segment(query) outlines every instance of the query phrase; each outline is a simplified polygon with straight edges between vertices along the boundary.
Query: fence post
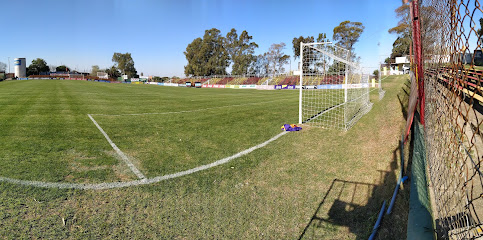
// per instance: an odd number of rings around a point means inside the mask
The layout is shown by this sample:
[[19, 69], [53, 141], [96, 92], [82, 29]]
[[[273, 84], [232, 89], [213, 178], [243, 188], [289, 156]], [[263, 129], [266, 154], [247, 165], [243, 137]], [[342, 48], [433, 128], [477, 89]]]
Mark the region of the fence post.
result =
[[423, 62], [422, 51], [421, 32], [421, 28], [419, 6], [419, 0], [412, 0], [410, 3], [410, 9], [412, 21], [414, 56], [416, 63], [416, 75], [418, 82], [419, 111], [420, 115], [420, 121], [423, 126], [425, 125], [425, 116], [424, 112], [425, 106], [424, 81], [424, 75]]

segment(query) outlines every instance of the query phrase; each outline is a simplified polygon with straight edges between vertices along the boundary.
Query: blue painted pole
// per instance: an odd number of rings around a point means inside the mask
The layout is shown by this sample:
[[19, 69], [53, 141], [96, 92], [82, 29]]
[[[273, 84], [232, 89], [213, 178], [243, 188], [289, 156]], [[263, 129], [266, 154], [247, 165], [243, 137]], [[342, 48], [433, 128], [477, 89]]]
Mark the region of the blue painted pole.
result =
[[393, 195], [387, 210], [386, 213], [388, 216], [392, 211], [392, 209], [394, 205], [396, 198], [399, 187], [399, 184], [397, 184], [394, 190]]
[[404, 181], [409, 177], [405, 176], [401, 179], [403, 180], [398, 181], [398, 184], [397, 184], [393, 193], [393, 195], [389, 206], [388, 207], [386, 214], [388, 215], [392, 213], [391, 212], [395, 202], [398, 190], [400, 186], [400, 184], [404, 183]]
[[386, 201], [384, 201], [382, 206], [377, 220], [373, 229], [372, 233], [369, 238], [369, 240], [373, 240], [375, 237], [378, 229], [380, 225], [380, 223], [382, 219], [386, 203]]
[[386, 213], [387, 215], [391, 214], [396, 198], [398, 190], [400, 186], [400, 184], [404, 183], [404, 181], [408, 178], [407, 176], [403, 177], [404, 167], [404, 135], [403, 133], [400, 143], [400, 149], [401, 161], [401, 165], [399, 177], [398, 181], [394, 190], [392, 198], [389, 205]]
[[402, 177], [404, 174], [404, 137], [405, 137], [403, 133], [402, 135], [400, 145], [401, 164], [401, 168], [400, 172], [399, 181], [401, 181]]

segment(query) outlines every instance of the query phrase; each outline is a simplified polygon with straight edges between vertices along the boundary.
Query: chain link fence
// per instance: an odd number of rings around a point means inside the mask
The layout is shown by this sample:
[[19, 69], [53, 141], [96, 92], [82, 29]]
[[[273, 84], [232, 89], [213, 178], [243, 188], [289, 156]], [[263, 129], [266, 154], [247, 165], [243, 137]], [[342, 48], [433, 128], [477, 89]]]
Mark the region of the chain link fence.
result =
[[435, 220], [438, 236], [445, 239], [476, 239], [483, 238], [483, 177], [481, 169], [482, 165], [483, 143], [483, 110], [482, 73], [483, 65], [482, 42], [480, 37], [483, 12], [479, 1], [433, 0], [424, 0], [419, 7], [419, 18], [421, 22], [421, 36], [422, 58], [424, 70], [425, 108], [424, 112], [425, 124], [425, 142], [427, 151], [428, 171], [433, 204], [433, 216]]

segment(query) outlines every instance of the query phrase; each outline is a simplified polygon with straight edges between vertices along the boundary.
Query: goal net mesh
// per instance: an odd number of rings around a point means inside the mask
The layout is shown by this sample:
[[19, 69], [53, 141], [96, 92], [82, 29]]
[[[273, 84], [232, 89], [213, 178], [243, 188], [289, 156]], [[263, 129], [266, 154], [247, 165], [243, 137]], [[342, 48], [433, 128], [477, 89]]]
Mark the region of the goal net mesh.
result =
[[357, 63], [351, 60], [354, 58], [349, 51], [334, 44], [329, 42], [323, 43], [313, 43], [301, 44], [301, 65], [300, 100], [299, 123], [328, 128], [333, 128], [347, 130], [353, 126], [363, 115], [369, 111], [372, 106], [369, 100], [369, 75], [363, 74], [361, 69]]

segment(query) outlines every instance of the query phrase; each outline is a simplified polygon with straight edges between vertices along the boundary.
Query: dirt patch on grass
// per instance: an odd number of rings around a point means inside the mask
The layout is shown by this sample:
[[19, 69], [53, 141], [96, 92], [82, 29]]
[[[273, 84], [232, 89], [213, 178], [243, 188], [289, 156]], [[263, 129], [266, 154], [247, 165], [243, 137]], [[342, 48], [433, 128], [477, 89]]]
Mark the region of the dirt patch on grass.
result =
[[[111, 150], [112, 151], [105, 151], [106, 154], [117, 159], [118, 159], [118, 163], [112, 166], [111, 166], [115, 174], [118, 179], [118, 181], [128, 181], [137, 180], [138, 178], [124, 162], [115, 151]], [[140, 166], [140, 162], [136, 158], [129, 156], [128, 156], [130, 161], [136, 166]]]

